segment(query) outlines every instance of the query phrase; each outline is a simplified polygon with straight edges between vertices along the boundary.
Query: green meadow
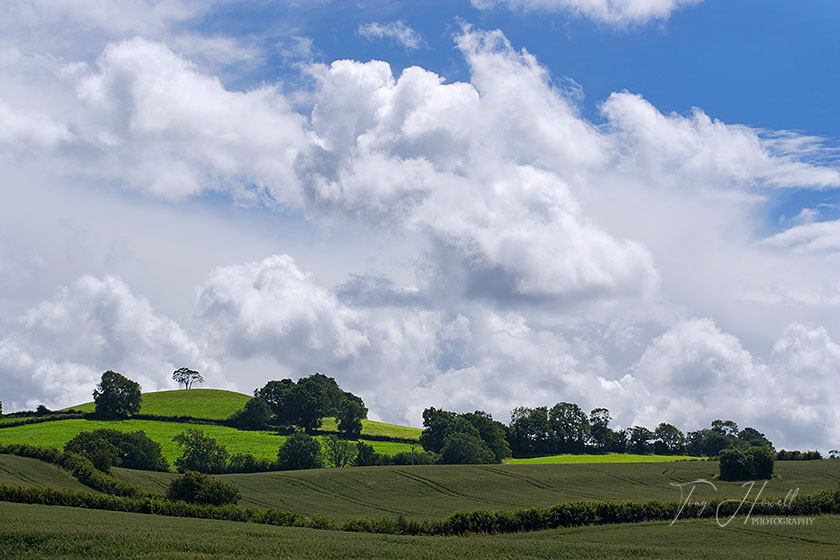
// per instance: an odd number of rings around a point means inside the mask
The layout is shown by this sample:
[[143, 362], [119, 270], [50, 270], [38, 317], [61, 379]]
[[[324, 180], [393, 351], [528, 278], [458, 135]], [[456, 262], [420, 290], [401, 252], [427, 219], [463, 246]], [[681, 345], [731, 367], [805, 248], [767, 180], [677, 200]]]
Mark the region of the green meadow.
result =
[[[60, 448], [68, 441], [80, 432], [106, 428], [124, 431], [144, 431], [148, 437], [161, 444], [163, 454], [171, 463], [182, 454], [172, 438], [187, 429], [197, 427], [226, 447], [231, 454], [240, 453], [250, 453], [258, 457], [274, 460], [277, 456], [277, 451], [287, 437], [272, 431], [260, 431], [240, 430], [226, 426], [210, 425], [196, 425], [148, 420], [128, 420], [108, 421], [77, 419], [73, 419], [4, 428], [0, 429], [0, 443], [18, 443]], [[411, 444], [385, 441], [367, 441], [377, 452], [388, 454], [411, 450]]]

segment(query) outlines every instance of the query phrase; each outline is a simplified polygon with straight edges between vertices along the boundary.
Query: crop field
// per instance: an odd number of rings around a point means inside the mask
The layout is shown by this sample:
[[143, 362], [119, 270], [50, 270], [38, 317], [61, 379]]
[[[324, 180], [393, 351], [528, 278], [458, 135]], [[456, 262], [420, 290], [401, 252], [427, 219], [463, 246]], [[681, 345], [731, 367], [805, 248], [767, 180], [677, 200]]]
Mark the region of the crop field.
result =
[[[411, 519], [425, 519], [445, 517], [459, 510], [514, 510], [580, 500], [681, 501], [680, 490], [669, 483], [684, 483], [702, 479], [712, 480], [717, 471], [716, 462], [679, 462], [669, 463], [546, 465], [458, 465], [365, 467], [225, 475], [220, 476], [235, 484], [243, 495], [239, 505], [256, 508], [275, 507], [305, 514], [323, 514], [338, 520], [359, 517], [387, 517], [401, 514]], [[784, 496], [792, 489], [799, 488], [801, 494], [837, 487], [840, 482], [840, 461], [777, 462], [775, 479], [769, 482], [762, 496]], [[162, 492], [174, 474], [112, 469], [117, 476], [151, 491]], [[705, 484], [698, 485], [692, 498], [698, 499], [721, 497], [742, 498], [746, 492], [741, 483], [714, 481], [717, 491]]]
[[32, 487], [47, 487], [62, 490], [70, 490], [80, 492], [94, 492], [89, 488], [83, 485], [69, 474], [55, 466], [39, 460], [4, 454], [0, 454], [0, 485]]
[[756, 526], [740, 523], [721, 528], [710, 519], [681, 521], [672, 526], [665, 522], [575, 528], [508, 535], [461, 537], [420, 537], [365, 534], [279, 527], [186, 518], [175, 519], [149, 515], [109, 512], [59, 507], [0, 503], [0, 558], [81, 560], [91, 558], [192, 560], [202, 558], [221, 560], [244, 558], [259, 560], [294, 559], [326, 560], [348, 558], [449, 560], [453, 559], [578, 559], [611, 560], [624, 558], [721, 560], [726, 559], [834, 559], [840, 547], [840, 516], [819, 516], [811, 526]]
[[[244, 431], [224, 426], [210, 425], [193, 425], [181, 423], [142, 420], [100, 421], [95, 420], [73, 419], [4, 428], [0, 429], [0, 443], [26, 443], [34, 445], [63, 448], [64, 444], [80, 432], [107, 428], [125, 431], [144, 431], [148, 437], [161, 444], [163, 455], [172, 463], [180, 454], [179, 447], [171, 440], [174, 436], [192, 427], [197, 427], [226, 447], [232, 453], [249, 453], [272, 460], [276, 458], [279, 447], [287, 438], [272, 431]], [[377, 452], [391, 454], [401, 451], [411, 451], [411, 444], [390, 442], [368, 441]]]
[[585, 455], [565, 454], [550, 456], [516, 459], [509, 459], [506, 464], [568, 464], [591, 463], [629, 463], [650, 462], [654, 463], [698, 460], [698, 457], [686, 456], [621, 454], [612, 453], [600, 455]]

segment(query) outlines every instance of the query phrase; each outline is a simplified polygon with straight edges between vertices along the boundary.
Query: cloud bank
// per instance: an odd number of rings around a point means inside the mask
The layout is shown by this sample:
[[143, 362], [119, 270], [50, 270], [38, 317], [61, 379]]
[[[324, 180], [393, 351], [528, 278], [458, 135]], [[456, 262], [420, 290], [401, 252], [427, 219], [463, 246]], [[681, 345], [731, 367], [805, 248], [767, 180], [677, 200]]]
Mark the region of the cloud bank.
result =
[[[97, 204], [72, 207], [81, 217], [57, 219], [51, 231], [77, 239], [108, 238], [114, 258], [81, 275], [69, 264], [85, 243], [64, 251], [22, 250], [32, 230], [10, 219], [0, 229], [12, 243], [0, 245], [0, 270], [55, 268], [64, 281], [30, 293], [24, 282], [7, 283], [15, 297], [28, 302], [0, 323], [0, 385], [7, 409], [39, 403], [63, 407], [85, 400], [102, 370], [117, 368], [151, 389], [172, 387], [168, 375], [183, 364], [206, 372], [210, 382], [249, 392], [270, 379], [322, 371], [365, 398], [377, 418], [417, 424], [423, 408], [485, 409], [505, 421], [513, 406], [575, 401], [587, 409], [607, 405], [621, 426], [669, 422], [694, 430], [721, 416], [758, 427], [781, 445], [828, 447], [837, 439], [838, 317], [823, 305], [800, 305], [804, 294], [817, 292], [814, 302], [836, 301], [838, 245], [832, 241], [834, 222], [802, 223], [778, 234], [761, 235], [758, 207], [781, 189], [837, 189], [839, 169], [818, 157], [820, 141], [784, 131], [774, 133], [722, 122], [697, 109], [687, 115], [662, 112], [638, 93], [616, 92], [601, 103], [601, 123], [581, 117], [576, 96], [553, 82], [550, 74], [528, 50], [515, 48], [503, 33], [464, 27], [454, 39], [469, 71], [469, 80], [451, 83], [421, 66], [394, 73], [387, 62], [343, 60], [309, 66], [306, 110], [278, 83], [235, 91], [162, 41], [137, 38], [109, 42], [92, 62], [63, 60], [10, 47], [0, 50], [0, 165], [10, 178], [8, 200], [20, 204], [24, 193], [76, 188], [98, 204], [125, 205], [152, 217], [158, 204], [187, 216], [195, 204], [232, 206], [257, 223], [244, 227], [241, 257], [233, 250], [182, 280], [160, 278], [164, 265], [198, 252], [212, 257], [228, 235], [208, 229], [192, 238], [153, 236], [158, 224], [93, 228]], [[677, 3], [601, 3], [603, 13], [639, 21], [667, 16]], [[261, 221], [289, 221], [306, 234], [330, 239], [301, 250]], [[164, 289], [170, 280], [190, 296], [176, 305], [137, 294]], [[250, 234], [273, 239], [261, 254], [247, 245]], [[312, 268], [334, 270], [329, 280]]]

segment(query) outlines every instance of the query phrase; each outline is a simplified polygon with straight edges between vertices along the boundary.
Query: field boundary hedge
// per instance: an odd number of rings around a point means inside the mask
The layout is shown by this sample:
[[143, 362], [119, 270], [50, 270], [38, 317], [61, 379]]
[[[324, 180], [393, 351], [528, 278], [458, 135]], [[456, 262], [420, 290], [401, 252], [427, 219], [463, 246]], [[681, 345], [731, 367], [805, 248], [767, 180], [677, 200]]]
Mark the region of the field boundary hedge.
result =
[[545, 508], [532, 508], [514, 511], [485, 511], [457, 512], [444, 519], [417, 521], [404, 518], [355, 519], [339, 522], [320, 515], [309, 516], [277, 509], [254, 510], [235, 505], [218, 506], [200, 505], [168, 500], [160, 496], [131, 497], [85, 493], [53, 489], [0, 486], [0, 501], [31, 504], [52, 505], [180, 517], [189, 517], [317, 529], [401, 535], [454, 536], [526, 532], [587, 525], [599, 525], [673, 520], [680, 511], [680, 519], [741, 516], [746, 515], [763, 515], [809, 516], [840, 513], [840, 490], [815, 492], [787, 502], [779, 498], [767, 498], [753, 505], [749, 502], [743, 506], [736, 500], [713, 500], [705, 507], [691, 504], [680, 510], [680, 504], [656, 501], [640, 502], [572, 502]]

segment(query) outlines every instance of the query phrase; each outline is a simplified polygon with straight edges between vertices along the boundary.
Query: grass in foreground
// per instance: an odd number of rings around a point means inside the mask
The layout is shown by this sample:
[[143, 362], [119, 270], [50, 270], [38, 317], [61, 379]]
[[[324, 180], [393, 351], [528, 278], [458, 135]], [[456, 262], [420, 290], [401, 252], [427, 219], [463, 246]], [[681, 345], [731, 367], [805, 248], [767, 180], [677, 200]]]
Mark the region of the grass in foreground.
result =
[[[0, 443], [23, 443], [63, 449], [64, 444], [80, 432], [106, 428], [128, 431], [143, 430], [148, 437], [161, 444], [163, 455], [173, 464], [175, 459], [180, 456], [181, 452], [177, 445], [172, 441], [173, 437], [191, 427], [197, 427], [226, 447], [231, 454], [240, 453], [250, 453], [256, 456], [272, 460], [276, 459], [279, 448], [287, 437], [271, 431], [244, 431], [224, 426], [210, 425], [193, 425], [181, 423], [144, 420], [131, 420], [109, 421], [75, 419], [11, 427], [0, 429]], [[400, 451], [410, 451], [411, 444], [388, 442], [368, 441], [378, 453], [394, 454]]]
[[812, 526], [780, 527], [756, 527], [740, 524], [721, 529], [711, 520], [688, 520], [670, 526], [666, 523], [648, 523], [551, 530], [538, 533], [473, 537], [416, 537], [332, 532], [184, 518], [165, 518], [149, 515], [96, 511], [61, 507], [0, 503], [0, 558], [81, 560], [89, 558], [194, 560], [201, 558], [226, 559], [337, 559], [341, 558], [412, 559], [570, 559], [585, 558], [611, 560], [630, 557], [656, 559], [689, 558], [702, 560], [807, 558], [816, 560], [834, 558], [840, 544], [840, 516], [817, 517]]
[[698, 460], [698, 457], [686, 456], [651, 455], [623, 454], [612, 453], [600, 455], [585, 455], [567, 454], [519, 459], [509, 459], [506, 464], [568, 464], [591, 463], [627, 463], [668, 462]]
[[[321, 514], [340, 520], [363, 517], [387, 517], [401, 514], [411, 519], [442, 518], [460, 510], [515, 510], [533, 507], [547, 507], [563, 502], [596, 500], [637, 501], [658, 500], [671, 502], [680, 501], [680, 490], [668, 484], [688, 482], [703, 478], [711, 481], [718, 468], [715, 462], [548, 465], [416, 466], [366, 467], [226, 475], [221, 477], [237, 485], [242, 495], [241, 505], [254, 508], [274, 507], [308, 515]], [[818, 461], [777, 463], [776, 472], [779, 477], [770, 481], [763, 496], [783, 496], [792, 488], [799, 488], [801, 494], [836, 488], [840, 480], [840, 461]], [[117, 476], [150, 491], [159, 492], [164, 490], [174, 475], [170, 473], [153, 473], [123, 469], [112, 469]], [[699, 485], [693, 497], [697, 499], [720, 497], [742, 498], [746, 491], [739, 482], [716, 482], [717, 494], [706, 485]]]

